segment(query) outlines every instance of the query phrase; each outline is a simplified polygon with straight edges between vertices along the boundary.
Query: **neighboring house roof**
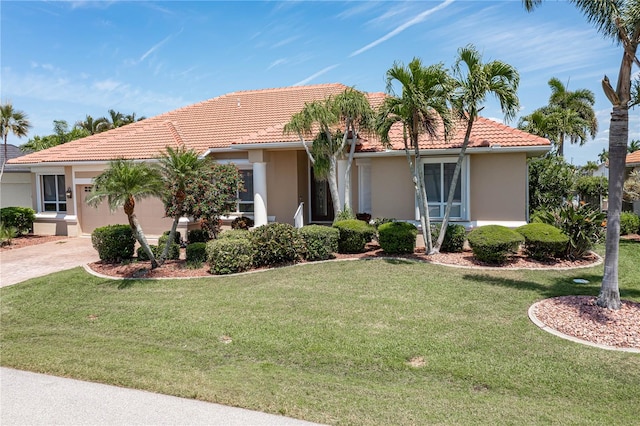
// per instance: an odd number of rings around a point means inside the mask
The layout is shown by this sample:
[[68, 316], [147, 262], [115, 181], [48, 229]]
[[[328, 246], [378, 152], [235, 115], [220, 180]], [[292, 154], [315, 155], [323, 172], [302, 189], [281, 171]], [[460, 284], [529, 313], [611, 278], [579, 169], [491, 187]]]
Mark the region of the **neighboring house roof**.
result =
[[640, 151], [635, 151], [635, 152], [628, 154], [626, 158], [626, 166], [629, 167], [635, 167], [640, 166]]
[[[60, 145], [13, 160], [12, 164], [27, 164], [96, 161], [105, 161], [117, 158], [138, 159], [156, 158], [169, 146], [184, 145], [201, 153], [211, 150], [236, 148], [243, 149], [265, 144], [289, 144], [297, 149], [300, 145], [299, 137], [295, 134], [283, 135], [283, 128], [290, 120], [292, 115], [300, 111], [306, 103], [343, 92], [348, 86], [335, 83], [328, 84], [235, 92], [185, 107], [118, 128]], [[470, 147], [509, 146], [517, 147], [550, 146], [550, 141], [480, 117], [474, 124]], [[454, 138], [446, 144], [443, 140], [431, 141], [424, 137], [420, 144], [421, 149], [450, 148], [461, 145], [465, 127], [460, 125]], [[358, 150], [362, 152], [385, 151], [375, 135], [362, 140]], [[391, 140], [394, 149], [402, 149], [402, 130], [399, 124], [392, 129]], [[369, 93], [368, 96], [373, 106], [379, 105], [386, 95], [382, 93]]]
[[[7, 152], [7, 161], [21, 157], [26, 155], [32, 151], [24, 152], [17, 146], [10, 144], [6, 144]], [[5, 164], [5, 172], [14, 173], [26, 173], [30, 172], [30, 169], [10, 164]], [[4, 153], [4, 145], [0, 149], [0, 163], [5, 162]]]

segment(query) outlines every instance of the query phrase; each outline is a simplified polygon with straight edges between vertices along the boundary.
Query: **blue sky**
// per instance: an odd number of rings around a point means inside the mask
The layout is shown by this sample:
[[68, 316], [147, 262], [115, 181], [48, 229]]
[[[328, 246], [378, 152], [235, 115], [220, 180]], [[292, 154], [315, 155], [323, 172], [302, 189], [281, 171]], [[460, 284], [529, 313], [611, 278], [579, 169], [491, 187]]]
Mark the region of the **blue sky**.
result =
[[[106, 116], [108, 109], [149, 117], [233, 91], [338, 82], [369, 92], [385, 91], [385, 73], [395, 61], [406, 63], [417, 56], [426, 64], [442, 62], [449, 68], [454, 62], [457, 49], [472, 42], [482, 53], [485, 61], [500, 59], [518, 68], [521, 78], [519, 94], [522, 116], [547, 103], [550, 92], [547, 83], [552, 76], [568, 84], [570, 90], [586, 88], [594, 92], [600, 129], [598, 136], [582, 147], [566, 146], [565, 157], [577, 165], [597, 160], [597, 154], [607, 147], [610, 107], [599, 82], [606, 73], [615, 85], [622, 49], [601, 37], [576, 9], [565, 1], [546, 1], [534, 13], [527, 13], [519, 0], [485, 1], [440, 0], [436, 1], [300, 1], [232, 2], [60, 1], [28, 2], [3, 0], [0, 5], [1, 23], [1, 65], [0, 96], [28, 114], [33, 126], [29, 136], [51, 134], [55, 118], [73, 123], [88, 114], [94, 117]], [[640, 109], [631, 110], [630, 139], [640, 139]], [[489, 99], [481, 115], [500, 120], [504, 117], [497, 103]], [[28, 140], [9, 137], [9, 143], [20, 144]], [[517, 119], [506, 124], [517, 126]]]

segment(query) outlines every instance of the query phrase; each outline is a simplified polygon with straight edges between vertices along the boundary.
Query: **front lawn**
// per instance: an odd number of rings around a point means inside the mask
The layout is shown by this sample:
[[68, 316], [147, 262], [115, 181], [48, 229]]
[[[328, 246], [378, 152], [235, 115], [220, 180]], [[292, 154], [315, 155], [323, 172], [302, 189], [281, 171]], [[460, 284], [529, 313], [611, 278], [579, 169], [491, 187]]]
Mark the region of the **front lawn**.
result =
[[[190, 280], [146, 281], [113, 281], [95, 277], [78, 268], [1, 289], [1, 365], [209, 401], [331, 424], [637, 424], [640, 389], [640, 355], [604, 350], [569, 342], [537, 329], [527, 318], [527, 310], [533, 302], [547, 297], [578, 294], [597, 295], [603, 267], [565, 271], [490, 271], [461, 269], [397, 260], [360, 260], [301, 265], [239, 276], [213, 277]], [[623, 299], [640, 301], [640, 242], [621, 241], [620, 286]], [[590, 284], [573, 284], [574, 277], [588, 279]]]

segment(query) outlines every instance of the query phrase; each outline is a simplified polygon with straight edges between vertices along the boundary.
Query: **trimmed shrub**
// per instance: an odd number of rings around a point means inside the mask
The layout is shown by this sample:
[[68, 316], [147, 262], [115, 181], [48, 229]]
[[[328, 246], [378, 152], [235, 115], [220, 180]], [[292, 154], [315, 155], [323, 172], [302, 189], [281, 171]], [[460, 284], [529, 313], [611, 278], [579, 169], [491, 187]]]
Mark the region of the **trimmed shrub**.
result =
[[[158, 245], [160, 246], [165, 245], [167, 240], [170, 233], [170, 231], [165, 231], [162, 236], [159, 237], [158, 241]], [[177, 231], [176, 232], [174, 236], [174, 243], [178, 245], [180, 245], [182, 240], [181, 232]]]
[[209, 241], [206, 245], [207, 262], [210, 267], [210, 272], [214, 274], [226, 274], [242, 272], [251, 268], [253, 259], [253, 247], [251, 243], [248, 239], [218, 239]]
[[370, 242], [375, 235], [375, 228], [362, 221], [355, 219], [351, 219], [335, 222], [333, 226], [339, 230], [339, 253], [356, 253], [363, 252], [365, 247], [366, 243]]
[[591, 250], [592, 246], [600, 241], [604, 234], [605, 229], [603, 225], [605, 223], [606, 215], [584, 203], [580, 203], [575, 205], [571, 202], [566, 202], [560, 207], [549, 211], [541, 212], [536, 216], [543, 222], [552, 225], [561, 230], [570, 238], [569, 244], [567, 247], [567, 256], [571, 259], [579, 259], [585, 256]]
[[400, 254], [413, 253], [414, 251], [418, 230], [413, 224], [405, 222], [390, 222], [382, 225], [378, 228], [378, 241], [383, 251], [389, 254]]
[[379, 226], [385, 223], [393, 222], [397, 220], [393, 218], [375, 218], [373, 221], [372, 225], [377, 229], [379, 228]]
[[237, 217], [232, 221], [231, 226], [232, 229], [239, 229], [248, 230], [248, 229], [253, 227], [254, 225], [254, 220], [248, 217], [242, 216], [241, 217]]
[[299, 229], [299, 233], [303, 239], [306, 246], [305, 259], [312, 261], [329, 259], [333, 257], [333, 253], [338, 251], [339, 232], [338, 229], [332, 227], [317, 225], [308, 225]]
[[[180, 245], [173, 243], [170, 247], [168, 255], [166, 260], [178, 260], [180, 255]], [[166, 244], [166, 237], [164, 243], [157, 245], [150, 245], [150, 247], [156, 259], [157, 259], [161, 256]], [[150, 260], [145, 252], [142, 247], [138, 247], [136, 251], [136, 255], [139, 261], [146, 261]]]
[[16, 227], [8, 227], [1, 223], [0, 224], [0, 247], [7, 245], [11, 245], [12, 239], [16, 237], [18, 233]]
[[232, 230], [227, 230], [218, 235], [218, 239], [249, 239], [251, 233], [247, 230], [241, 229], [230, 229]]
[[622, 212], [620, 216], [620, 235], [636, 234], [640, 232], [640, 217], [632, 212]]
[[209, 241], [211, 239], [207, 230], [203, 229], [195, 229], [187, 232], [187, 240], [189, 244], [200, 242], [204, 242], [205, 243]]
[[536, 260], [546, 260], [551, 258], [564, 257], [566, 253], [567, 246], [569, 242], [569, 237], [563, 234], [561, 230], [551, 225], [543, 223], [530, 223], [515, 230], [524, 237], [525, 241], [524, 248], [525, 254]]
[[253, 260], [255, 266], [269, 266], [297, 261], [300, 257], [304, 255], [305, 248], [304, 240], [299, 234], [297, 229], [291, 225], [280, 223], [272, 223], [253, 229], [249, 234], [249, 238], [253, 246], [254, 252], [254, 256]]
[[346, 208], [344, 210], [340, 211], [338, 215], [334, 219], [334, 224], [337, 222], [347, 220], [356, 219], [356, 217], [350, 209]]
[[133, 257], [136, 239], [129, 225], [108, 225], [94, 230], [91, 236], [93, 248], [98, 252], [100, 260], [109, 263], [117, 263]]
[[524, 237], [515, 231], [503, 226], [497, 225], [489, 225], [476, 228], [468, 234], [468, 240], [470, 245], [477, 260], [488, 263], [499, 264], [504, 263], [512, 253], [516, 252], [520, 244], [524, 243]]
[[[447, 227], [442, 245], [440, 249], [441, 252], [455, 253], [459, 253], [463, 251], [464, 245], [466, 238], [466, 230], [464, 226], [459, 224], [449, 224]], [[436, 241], [440, 233], [440, 225], [432, 225], [431, 232], [432, 240]]]
[[207, 261], [206, 242], [197, 242], [195, 243], [191, 243], [186, 246], [186, 259], [187, 263], [201, 263]]
[[14, 227], [18, 235], [26, 234], [32, 229], [35, 218], [35, 212], [33, 209], [25, 207], [7, 207], [0, 209], [0, 223], [2, 223], [6, 229]]
[[[139, 262], [140, 261], [148, 261], [150, 260], [147, 254], [141, 246], [139, 246], [136, 250], [136, 256]], [[157, 245], [152, 245], [150, 244], [149, 246], [151, 250], [156, 258], [159, 256], [159, 252], [160, 250], [160, 255], [162, 249], [159, 250], [159, 246]]]

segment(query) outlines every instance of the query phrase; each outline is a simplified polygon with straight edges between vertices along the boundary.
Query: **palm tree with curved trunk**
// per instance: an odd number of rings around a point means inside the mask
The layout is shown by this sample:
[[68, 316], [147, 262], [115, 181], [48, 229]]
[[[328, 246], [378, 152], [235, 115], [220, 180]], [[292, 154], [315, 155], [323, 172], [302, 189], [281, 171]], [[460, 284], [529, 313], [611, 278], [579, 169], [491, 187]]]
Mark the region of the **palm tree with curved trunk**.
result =
[[[433, 252], [427, 196], [424, 179], [424, 168], [422, 164], [419, 143], [420, 135], [426, 135], [430, 138], [437, 138], [440, 127], [443, 129], [444, 139], [448, 140], [454, 128], [454, 121], [448, 103], [453, 87], [453, 81], [442, 64], [425, 67], [419, 58], [415, 58], [406, 66], [397, 62], [386, 72], [387, 92], [391, 95], [384, 100], [379, 110], [376, 120], [376, 130], [384, 144], [389, 145], [391, 128], [397, 124], [402, 125], [404, 149], [411, 173], [419, 211], [423, 237], [428, 255]], [[401, 95], [395, 95], [393, 84], [399, 84], [402, 90]]]
[[[607, 216], [607, 222], [604, 275], [597, 304], [602, 307], [618, 310], [621, 306], [618, 279], [620, 224], [625, 168], [625, 162], [629, 131], [629, 109], [639, 101], [635, 87], [632, 92], [632, 65], [640, 66], [640, 61], [636, 55], [637, 49], [640, 42], [640, 0], [570, 0], [597, 29], [605, 37], [614, 40], [624, 48], [615, 90], [611, 85], [609, 78], [605, 75], [602, 81], [603, 91], [612, 105], [612, 111], [609, 132], [609, 206]], [[542, 0], [523, 0], [526, 9], [531, 10], [542, 3]]]
[[102, 123], [106, 122], [106, 118], [102, 117], [95, 119], [90, 115], [86, 115], [85, 120], [81, 120], [76, 122], [75, 127], [81, 129], [87, 130], [91, 136], [97, 133], [101, 133], [99, 129]]
[[498, 60], [483, 63], [481, 55], [472, 44], [458, 50], [458, 58], [453, 68], [453, 72], [456, 80], [456, 87], [453, 93], [452, 100], [453, 107], [459, 118], [467, 123], [465, 135], [454, 171], [448, 195], [446, 208], [437, 242], [433, 251], [438, 252], [444, 240], [462, 164], [470, 140], [470, 136], [474, 122], [477, 118], [484, 102], [489, 94], [495, 95], [507, 120], [514, 118], [520, 108], [517, 93], [519, 82], [519, 74], [513, 66]]
[[31, 125], [26, 114], [22, 111], [14, 109], [12, 104], [8, 101], [0, 106], [0, 130], [3, 140], [4, 154], [0, 171], [0, 180], [1, 180], [4, 172], [5, 164], [7, 160], [7, 141], [9, 132], [19, 138], [27, 135]]
[[158, 261], [160, 265], [165, 261], [168, 256], [170, 248], [174, 241], [177, 227], [179, 220], [184, 214], [181, 208], [186, 197], [187, 187], [187, 181], [197, 175], [200, 170], [204, 167], [205, 160], [199, 157], [196, 151], [192, 149], [187, 150], [183, 145], [175, 149], [168, 146], [160, 158], [160, 170], [166, 191], [164, 199], [165, 206], [168, 210], [171, 206], [176, 206], [171, 211], [173, 218], [172, 226], [166, 244]]
[[148, 243], [142, 228], [135, 213], [136, 202], [150, 197], [162, 197], [164, 189], [160, 170], [145, 163], [135, 163], [131, 160], [118, 159], [110, 161], [108, 168], [94, 179], [94, 185], [86, 201], [89, 205], [96, 207], [106, 200], [111, 211], [123, 207], [130, 226], [137, 240], [151, 261], [152, 270], [158, 266], [155, 256]]

